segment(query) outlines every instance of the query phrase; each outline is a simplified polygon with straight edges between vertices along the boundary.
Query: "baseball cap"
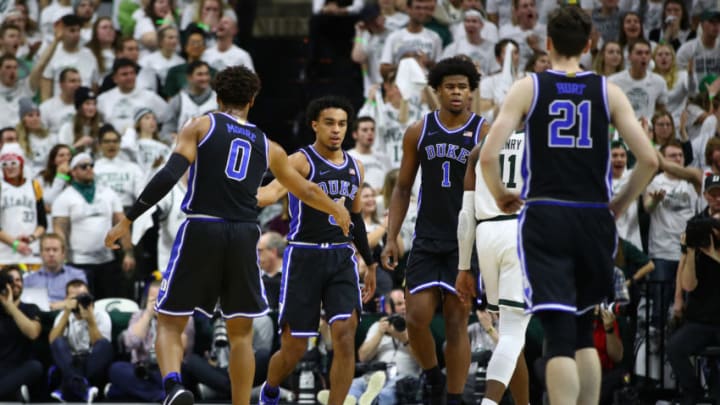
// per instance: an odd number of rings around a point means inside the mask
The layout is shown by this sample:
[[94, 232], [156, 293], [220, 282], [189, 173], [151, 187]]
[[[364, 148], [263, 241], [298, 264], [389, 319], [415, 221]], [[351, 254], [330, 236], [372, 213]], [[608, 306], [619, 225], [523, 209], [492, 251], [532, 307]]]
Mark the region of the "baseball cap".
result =
[[704, 182], [704, 190], [707, 191], [715, 187], [720, 187], [720, 175], [719, 175], [712, 174], [707, 176]]
[[720, 11], [714, 10], [704, 10], [700, 15], [700, 21], [720, 21]]
[[70, 168], [73, 169], [77, 166], [83, 163], [93, 163], [93, 159], [92, 159], [91, 155], [85, 152], [82, 152], [73, 157], [70, 164]]
[[95, 100], [97, 97], [95, 93], [91, 89], [87, 87], [80, 87], [75, 90], [74, 96], [74, 103], [76, 110], [79, 110], [83, 103], [88, 100]]

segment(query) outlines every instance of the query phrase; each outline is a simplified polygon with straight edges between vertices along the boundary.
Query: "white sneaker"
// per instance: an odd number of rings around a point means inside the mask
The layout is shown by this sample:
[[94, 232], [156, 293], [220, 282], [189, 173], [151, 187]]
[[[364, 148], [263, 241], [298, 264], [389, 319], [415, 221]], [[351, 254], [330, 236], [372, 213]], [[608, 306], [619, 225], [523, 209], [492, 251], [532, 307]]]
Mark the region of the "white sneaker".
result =
[[108, 382], [104, 387], [103, 393], [105, 399], [108, 399], [108, 394], [111, 388], [112, 384], [113, 383]]
[[385, 384], [386, 380], [386, 375], [385, 371], [376, 371], [370, 376], [367, 387], [366, 391], [361, 395], [358, 404], [361, 405], [371, 405], [375, 399], [380, 393]]
[[87, 403], [87, 405], [91, 405], [93, 403], [99, 392], [98, 388], [94, 386], [91, 386], [87, 391], [86, 397]]
[[[329, 395], [330, 391], [326, 389], [317, 392], [316, 398], [321, 405], [327, 405], [328, 403]], [[356, 405], [357, 399], [352, 395], [348, 394], [344, 400], [343, 405]]]
[[19, 392], [20, 398], [23, 403], [29, 403], [30, 401], [30, 395], [29, 390], [27, 385], [24, 384], [20, 386]]

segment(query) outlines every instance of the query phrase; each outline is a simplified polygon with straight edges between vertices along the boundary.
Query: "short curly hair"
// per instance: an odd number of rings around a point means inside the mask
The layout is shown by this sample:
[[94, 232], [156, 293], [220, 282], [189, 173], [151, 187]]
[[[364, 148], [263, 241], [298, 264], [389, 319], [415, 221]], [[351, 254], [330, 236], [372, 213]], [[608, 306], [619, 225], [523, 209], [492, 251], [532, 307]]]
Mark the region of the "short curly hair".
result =
[[344, 110], [346, 112], [348, 121], [347, 125], [350, 129], [353, 122], [351, 122], [355, 115], [353, 107], [349, 100], [344, 97], [339, 96], [329, 95], [330, 96], [325, 96], [312, 100], [309, 104], [306, 110], [306, 117], [308, 126], [312, 127], [312, 121], [317, 121], [319, 118], [322, 111], [329, 108], [336, 108]]
[[216, 93], [219, 100], [225, 105], [240, 108], [245, 107], [260, 90], [261, 86], [259, 77], [251, 70], [241, 65], [237, 65], [225, 69], [216, 74], [211, 84], [212, 88]]
[[448, 76], [459, 75], [466, 76], [468, 79], [471, 91], [476, 90], [479, 84], [480, 76], [474, 64], [466, 58], [455, 56], [456, 57], [447, 58], [440, 61], [432, 68], [428, 74], [428, 83], [433, 89], [437, 90], [440, 86], [444, 78]]

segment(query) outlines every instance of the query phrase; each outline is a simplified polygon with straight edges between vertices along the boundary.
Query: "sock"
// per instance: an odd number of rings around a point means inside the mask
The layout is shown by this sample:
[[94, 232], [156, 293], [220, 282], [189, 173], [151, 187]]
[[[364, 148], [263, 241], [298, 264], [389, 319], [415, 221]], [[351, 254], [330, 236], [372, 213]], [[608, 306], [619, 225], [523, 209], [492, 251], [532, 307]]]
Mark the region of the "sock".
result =
[[486, 398], [484, 398], [481, 403], [480, 405], [498, 405], [498, 403], [490, 399]]
[[273, 387], [268, 384], [266, 382], [264, 387], [264, 391], [265, 395], [271, 398], [275, 398], [279, 396], [280, 392], [279, 387]]
[[175, 385], [181, 385], [182, 383], [181, 376], [176, 372], [172, 372], [168, 374], [163, 378], [163, 387], [166, 393], [169, 393]]
[[436, 385], [442, 382], [442, 372], [439, 367], [437, 365], [432, 368], [423, 371], [425, 374], [427, 383], [431, 385]]
[[446, 398], [446, 404], [449, 405], [461, 405], [462, 401], [461, 394], [455, 394], [447, 393]]

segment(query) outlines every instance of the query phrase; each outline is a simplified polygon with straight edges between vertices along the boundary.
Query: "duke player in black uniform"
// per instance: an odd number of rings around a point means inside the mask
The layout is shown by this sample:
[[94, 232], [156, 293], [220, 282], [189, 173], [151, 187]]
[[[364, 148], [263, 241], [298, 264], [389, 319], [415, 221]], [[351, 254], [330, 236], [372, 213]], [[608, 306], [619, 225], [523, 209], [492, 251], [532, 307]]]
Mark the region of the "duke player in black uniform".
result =
[[[342, 98], [327, 96], [312, 101], [307, 108], [307, 117], [316, 135], [315, 142], [290, 156], [289, 162], [299, 173], [320, 186], [331, 198], [343, 202], [351, 212], [353, 225], [351, 238], [342, 234], [334, 224], [335, 219], [304, 204], [291, 191], [288, 195], [291, 220], [287, 248], [284, 255], [281, 286], [279, 324], [282, 332], [280, 349], [270, 360], [267, 379], [263, 385], [260, 397], [260, 405], [276, 405], [279, 400], [279, 385], [293, 370], [307, 349], [307, 338], [318, 335], [321, 302], [331, 329], [334, 355], [330, 374], [330, 390], [328, 404], [339, 405], [344, 403], [354, 374], [355, 354], [354, 338], [361, 306], [358, 268], [352, 241], [368, 267], [364, 280], [363, 302], [372, 299], [375, 286], [375, 267], [367, 239], [367, 234], [361, 214], [360, 187], [363, 183], [364, 171], [362, 164], [341, 149], [350, 117], [354, 114], [350, 103]], [[258, 199], [261, 206], [276, 201], [288, 191], [275, 181], [259, 190]]]
[[464, 175], [469, 154], [480, 138], [485, 136], [490, 126], [482, 118], [469, 111], [471, 94], [478, 86], [479, 76], [472, 62], [456, 57], [440, 61], [429, 73], [428, 81], [440, 99], [440, 109], [427, 114], [424, 119], [408, 127], [403, 140], [403, 155], [398, 179], [392, 195], [389, 212], [387, 241], [382, 255], [384, 267], [395, 268], [399, 254], [396, 239], [407, 211], [412, 187], [419, 166], [422, 170], [418, 213], [413, 244], [407, 263], [406, 281], [407, 297], [407, 325], [411, 346], [423, 370], [425, 385], [423, 391], [424, 403], [441, 403], [446, 380], [439, 368], [435, 350], [427, 350], [436, 346], [429, 327], [438, 305], [442, 302], [447, 342], [445, 353], [447, 368], [447, 405], [459, 404], [470, 362], [470, 354], [467, 326], [469, 310], [459, 299], [454, 288], [458, 265], [457, 220], [462, 203]]
[[[579, 7], [567, 6], [552, 11], [547, 27], [549, 53], [554, 70], [529, 76], [514, 83], [480, 153], [483, 176], [500, 209], [508, 213], [514, 212], [524, 205], [519, 218], [519, 253], [524, 275], [525, 300], [530, 310], [538, 315], [544, 327], [546, 354], [549, 358], [545, 376], [551, 404], [597, 404], [599, 400], [601, 370], [592, 335], [592, 308], [613, 294], [613, 259], [616, 236], [613, 216], [622, 213], [647, 185], [658, 166], [657, 157], [622, 90], [594, 73], [580, 71], [579, 56], [590, 47], [591, 19]], [[523, 166], [524, 185], [520, 195], [509, 192], [501, 182], [498, 156], [507, 138], [526, 116], [526, 139]], [[612, 197], [608, 129], [611, 122], [639, 160], [627, 185], [616, 195]]]
[[281, 147], [268, 139], [262, 131], [246, 120], [260, 87], [259, 79], [253, 72], [241, 66], [226, 69], [216, 75], [213, 84], [220, 110], [193, 120], [181, 130], [175, 150], [167, 163], [150, 181], [124, 219], [109, 232], [105, 240], [107, 247], [114, 247], [117, 240], [129, 232], [132, 221], [155, 204], [169, 191], [189, 167], [188, 189], [182, 207], [188, 218], [180, 227], [162, 283], [156, 306], [158, 317], [156, 349], [166, 395], [165, 404], [193, 404], [193, 394], [183, 387], [179, 374], [183, 350], [181, 335], [189, 318], [196, 310], [210, 316], [218, 303], [222, 314], [226, 320], [231, 349], [230, 370], [233, 403], [239, 405], [249, 404], [254, 372], [254, 357], [252, 349], [252, 318], [267, 313], [268, 307], [259, 273], [256, 245], [260, 234], [257, 217], [256, 194], [267, 168], [292, 192], [310, 205], [331, 215], [336, 219], [338, 234], [348, 234], [350, 220], [349, 213], [342, 203], [331, 200], [318, 185], [307, 181], [288, 164], [287, 156]]

